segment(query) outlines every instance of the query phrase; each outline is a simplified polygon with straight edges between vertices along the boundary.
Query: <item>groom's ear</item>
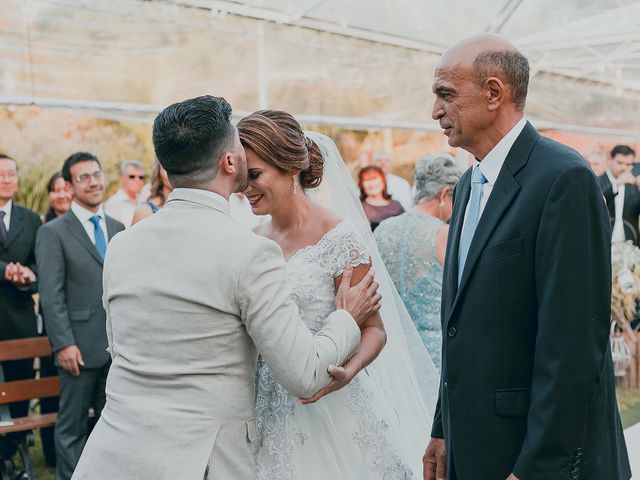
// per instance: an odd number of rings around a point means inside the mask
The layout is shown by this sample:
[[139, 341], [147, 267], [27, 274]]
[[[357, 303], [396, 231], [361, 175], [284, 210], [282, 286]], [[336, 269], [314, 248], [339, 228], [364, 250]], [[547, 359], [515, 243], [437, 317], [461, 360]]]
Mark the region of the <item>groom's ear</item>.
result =
[[231, 153], [232, 152], [224, 151], [219, 160], [219, 170], [227, 174], [235, 174], [237, 170], [237, 167]]

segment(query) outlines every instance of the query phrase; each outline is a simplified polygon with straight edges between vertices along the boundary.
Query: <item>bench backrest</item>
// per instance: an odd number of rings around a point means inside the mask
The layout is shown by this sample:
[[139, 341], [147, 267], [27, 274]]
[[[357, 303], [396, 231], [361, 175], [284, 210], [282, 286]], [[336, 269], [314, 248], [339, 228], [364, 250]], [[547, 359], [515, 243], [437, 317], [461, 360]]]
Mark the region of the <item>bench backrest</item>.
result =
[[[0, 405], [36, 398], [40, 398], [55, 397], [59, 395], [59, 381], [58, 377], [46, 377], [41, 379], [23, 380], [0, 383]], [[28, 359], [38, 357], [47, 357], [51, 355], [52, 351], [48, 338], [44, 337], [34, 337], [25, 339], [0, 341], [0, 363], [6, 361]]]

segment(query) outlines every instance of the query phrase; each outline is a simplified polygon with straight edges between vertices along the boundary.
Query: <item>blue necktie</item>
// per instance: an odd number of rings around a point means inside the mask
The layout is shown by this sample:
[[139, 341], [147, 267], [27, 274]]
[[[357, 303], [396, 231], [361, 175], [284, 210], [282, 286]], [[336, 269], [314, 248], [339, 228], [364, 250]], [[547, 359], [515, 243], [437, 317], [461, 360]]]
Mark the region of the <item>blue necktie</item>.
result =
[[483, 194], [483, 186], [487, 181], [479, 166], [475, 166], [472, 174], [470, 199], [468, 205], [468, 214], [465, 222], [464, 222], [459, 245], [458, 272], [458, 286], [460, 283], [470, 246], [480, 217], [480, 207]]
[[96, 248], [102, 259], [104, 259], [106, 253], [107, 243], [102, 229], [100, 226], [100, 215], [94, 215], [89, 219], [94, 226], [95, 242]]

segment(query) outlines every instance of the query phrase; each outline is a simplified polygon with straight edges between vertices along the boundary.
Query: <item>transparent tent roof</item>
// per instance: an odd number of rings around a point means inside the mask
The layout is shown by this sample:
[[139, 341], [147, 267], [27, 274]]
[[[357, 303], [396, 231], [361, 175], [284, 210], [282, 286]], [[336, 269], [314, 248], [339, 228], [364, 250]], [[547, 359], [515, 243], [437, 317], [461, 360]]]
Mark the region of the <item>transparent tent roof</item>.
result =
[[34, 103], [43, 106], [88, 111], [101, 116], [148, 121], [162, 105], [204, 93], [225, 96], [239, 114], [264, 107], [286, 109], [305, 121], [357, 128], [389, 127], [422, 130], [438, 129], [430, 117], [432, 100], [431, 79], [439, 55], [446, 47], [467, 36], [483, 31], [499, 32], [514, 41], [530, 58], [532, 70], [527, 113], [537, 126], [640, 138], [640, 2], [627, 0], [429, 0], [265, 0], [241, 1], [187, 0], [0, 0], [0, 102], [7, 104]]

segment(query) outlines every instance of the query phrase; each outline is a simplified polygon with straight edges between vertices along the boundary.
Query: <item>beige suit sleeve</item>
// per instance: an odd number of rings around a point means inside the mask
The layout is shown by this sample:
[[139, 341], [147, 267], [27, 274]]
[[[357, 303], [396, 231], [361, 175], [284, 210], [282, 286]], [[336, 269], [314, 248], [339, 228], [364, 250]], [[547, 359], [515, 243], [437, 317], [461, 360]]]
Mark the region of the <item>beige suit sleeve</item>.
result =
[[259, 247], [249, 253], [240, 275], [238, 289], [238, 300], [241, 310], [241, 318], [258, 351], [269, 366], [279, 383], [293, 395], [301, 398], [308, 397], [329, 383], [330, 377], [327, 372], [328, 365], [341, 365], [356, 348], [360, 340], [360, 330], [351, 316], [345, 311], [336, 311], [329, 316], [325, 327], [314, 336], [300, 318], [297, 306], [290, 299], [290, 290], [285, 280], [285, 265], [279, 247], [271, 241], [260, 239]]

